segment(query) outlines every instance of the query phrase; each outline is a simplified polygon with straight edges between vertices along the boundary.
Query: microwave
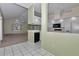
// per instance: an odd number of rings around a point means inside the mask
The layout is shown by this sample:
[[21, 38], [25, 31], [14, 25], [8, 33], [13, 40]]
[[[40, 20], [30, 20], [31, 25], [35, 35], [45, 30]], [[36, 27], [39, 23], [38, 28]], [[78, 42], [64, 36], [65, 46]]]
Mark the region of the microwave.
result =
[[55, 23], [54, 25], [53, 23], [53, 28], [61, 28], [61, 23]]

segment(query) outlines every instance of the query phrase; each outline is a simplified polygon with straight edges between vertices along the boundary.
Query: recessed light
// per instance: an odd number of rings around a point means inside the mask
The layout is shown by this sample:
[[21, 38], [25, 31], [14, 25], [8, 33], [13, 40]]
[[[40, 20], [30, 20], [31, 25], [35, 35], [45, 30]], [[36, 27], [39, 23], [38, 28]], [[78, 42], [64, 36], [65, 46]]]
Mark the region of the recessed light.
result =
[[38, 22], [38, 19], [35, 19], [36, 22]]
[[76, 20], [76, 17], [72, 17], [71, 19], [72, 21]]
[[60, 18], [60, 22], [63, 22], [65, 20], [61, 19]]
[[55, 23], [54, 19], [53, 21], [52, 19], [52, 23]]
[[17, 23], [19, 20], [16, 20]]

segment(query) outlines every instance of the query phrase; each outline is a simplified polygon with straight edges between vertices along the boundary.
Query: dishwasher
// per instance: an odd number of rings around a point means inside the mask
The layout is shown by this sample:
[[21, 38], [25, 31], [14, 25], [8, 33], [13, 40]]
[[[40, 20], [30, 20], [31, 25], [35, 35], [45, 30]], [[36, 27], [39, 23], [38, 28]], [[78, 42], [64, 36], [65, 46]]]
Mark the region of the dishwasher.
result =
[[35, 32], [34, 35], [34, 41], [35, 43], [40, 41], [40, 32]]

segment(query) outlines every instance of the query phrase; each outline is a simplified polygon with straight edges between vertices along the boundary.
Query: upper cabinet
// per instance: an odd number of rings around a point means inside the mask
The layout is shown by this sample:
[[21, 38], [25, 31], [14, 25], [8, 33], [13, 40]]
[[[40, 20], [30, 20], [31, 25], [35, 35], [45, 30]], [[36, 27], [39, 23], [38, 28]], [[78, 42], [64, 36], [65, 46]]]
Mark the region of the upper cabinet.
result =
[[41, 18], [37, 16], [34, 16], [33, 24], [37, 25], [41, 25]]
[[35, 16], [34, 6], [32, 4], [32, 6], [28, 8], [28, 24], [35, 25], [41, 25], [41, 17], [36, 15]]
[[33, 4], [32, 6], [28, 8], [28, 24], [33, 24], [34, 16], [34, 9]]

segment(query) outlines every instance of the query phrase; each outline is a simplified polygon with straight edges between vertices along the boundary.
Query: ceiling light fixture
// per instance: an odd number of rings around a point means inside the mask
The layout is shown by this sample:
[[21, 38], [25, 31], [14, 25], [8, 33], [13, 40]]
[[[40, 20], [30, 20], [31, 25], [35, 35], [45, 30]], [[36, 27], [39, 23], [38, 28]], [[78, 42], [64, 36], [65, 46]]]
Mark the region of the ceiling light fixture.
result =
[[64, 9], [63, 8], [60, 12], [60, 20], [58, 21], [62, 22], [65, 21], [61, 18], [63, 18]]
[[16, 20], [16, 22], [19, 22], [19, 20]]
[[71, 19], [72, 21], [76, 20], [76, 17], [72, 17]]
[[61, 19], [60, 18], [60, 22], [63, 22], [65, 20]]
[[52, 23], [55, 23], [54, 19], [53, 21], [52, 19]]
[[38, 19], [35, 19], [36, 22], [38, 22]]

